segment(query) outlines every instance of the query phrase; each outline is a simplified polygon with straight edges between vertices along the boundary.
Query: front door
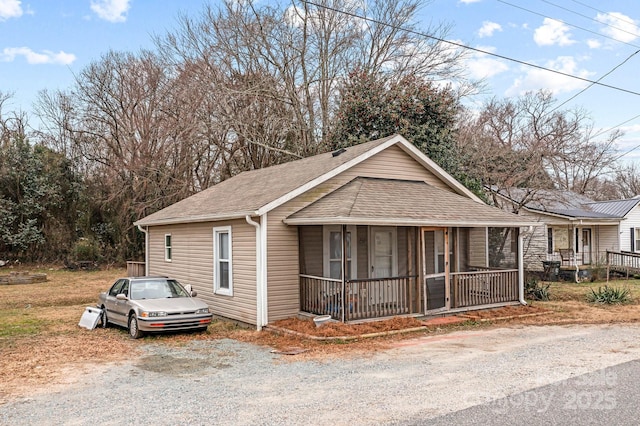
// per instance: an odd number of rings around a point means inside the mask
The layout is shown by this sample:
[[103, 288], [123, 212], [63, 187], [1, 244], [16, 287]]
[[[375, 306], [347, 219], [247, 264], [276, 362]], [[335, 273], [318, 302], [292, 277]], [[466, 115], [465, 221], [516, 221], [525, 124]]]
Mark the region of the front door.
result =
[[443, 310], [449, 308], [449, 298], [446, 296], [449, 294], [448, 263], [446, 253], [448, 253], [448, 233], [446, 228], [423, 228], [423, 269], [424, 283], [425, 305], [425, 312]]

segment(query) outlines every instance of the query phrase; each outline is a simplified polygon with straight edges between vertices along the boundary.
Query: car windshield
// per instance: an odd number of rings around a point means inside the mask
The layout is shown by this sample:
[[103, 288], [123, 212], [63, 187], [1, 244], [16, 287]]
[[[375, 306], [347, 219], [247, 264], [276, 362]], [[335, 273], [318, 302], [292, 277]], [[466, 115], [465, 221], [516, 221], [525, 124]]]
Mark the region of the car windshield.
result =
[[150, 280], [132, 281], [130, 295], [131, 300], [150, 299], [172, 298], [181, 297], [189, 297], [189, 295], [185, 289], [176, 280], [166, 280]]

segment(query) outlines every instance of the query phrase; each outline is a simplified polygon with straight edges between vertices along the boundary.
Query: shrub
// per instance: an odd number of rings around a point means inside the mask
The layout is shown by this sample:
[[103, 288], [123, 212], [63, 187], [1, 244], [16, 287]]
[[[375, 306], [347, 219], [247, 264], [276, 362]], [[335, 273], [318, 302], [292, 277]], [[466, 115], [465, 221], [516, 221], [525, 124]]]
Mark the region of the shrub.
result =
[[550, 293], [549, 289], [551, 284], [544, 285], [540, 285], [537, 279], [531, 278], [526, 282], [525, 287], [525, 297], [532, 300], [547, 301], [550, 299]]
[[592, 303], [607, 304], [621, 304], [630, 302], [631, 300], [630, 290], [626, 288], [610, 287], [606, 285], [603, 287], [599, 287], [597, 291], [593, 289], [587, 295], [587, 300]]
[[89, 239], [81, 238], [74, 245], [72, 251], [72, 257], [74, 261], [98, 261], [100, 258], [100, 249], [98, 245], [95, 241]]

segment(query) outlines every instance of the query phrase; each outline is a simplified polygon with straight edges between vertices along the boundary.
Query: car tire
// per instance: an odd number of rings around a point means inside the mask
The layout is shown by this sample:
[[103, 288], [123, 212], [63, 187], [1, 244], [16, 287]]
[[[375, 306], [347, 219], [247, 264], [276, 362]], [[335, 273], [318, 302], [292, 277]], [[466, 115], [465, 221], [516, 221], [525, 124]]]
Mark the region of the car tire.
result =
[[107, 314], [106, 309], [103, 305], [101, 308], [101, 326], [102, 328], [106, 328], [109, 326]]
[[137, 319], [135, 313], [132, 313], [129, 318], [128, 327], [130, 337], [134, 339], [138, 339], [138, 338], [142, 337], [143, 333], [139, 328]]

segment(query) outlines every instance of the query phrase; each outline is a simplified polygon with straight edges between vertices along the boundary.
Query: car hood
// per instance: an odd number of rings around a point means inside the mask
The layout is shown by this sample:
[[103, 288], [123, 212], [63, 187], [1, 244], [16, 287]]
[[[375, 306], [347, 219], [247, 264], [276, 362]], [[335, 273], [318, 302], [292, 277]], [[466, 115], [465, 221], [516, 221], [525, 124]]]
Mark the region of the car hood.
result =
[[172, 312], [191, 311], [203, 308], [207, 308], [208, 306], [205, 302], [199, 299], [190, 297], [178, 297], [176, 298], [148, 299], [136, 300], [130, 301], [134, 304], [138, 305], [141, 310], [148, 311], [159, 311]]

